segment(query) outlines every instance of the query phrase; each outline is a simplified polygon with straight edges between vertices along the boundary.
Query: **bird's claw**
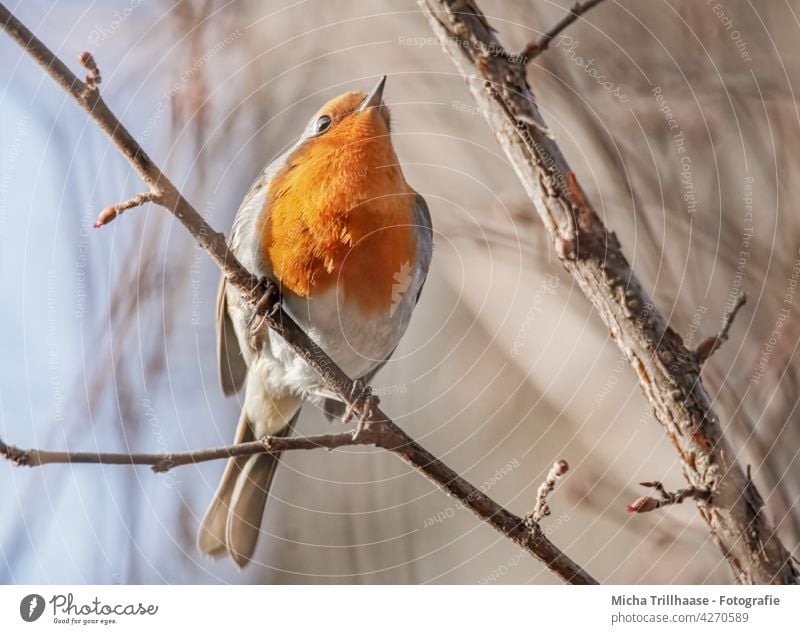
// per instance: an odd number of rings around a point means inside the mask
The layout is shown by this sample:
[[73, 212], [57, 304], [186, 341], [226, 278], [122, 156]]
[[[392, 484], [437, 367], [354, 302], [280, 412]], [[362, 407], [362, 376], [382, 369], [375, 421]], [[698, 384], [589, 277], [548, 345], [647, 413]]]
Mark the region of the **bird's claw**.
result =
[[350, 400], [343, 418], [343, 422], [347, 423], [355, 417], [356, 410], [360, 410], [354, 431], [352, 436], [353, 440], [357, 440], [368, 421], [372, 419], [375, 411], [379, 403], [379, 398], [373, 394], [370, 386], [366, 385], [362, 379], [358, 379], [353, 382], [350, 393]]
[[248, 320], [247, 325], [249, 332], [254, 333], [258, 332], [262, 327], [267, 316], [271, 315], [280, 307], [280, 294], [276, 285], [266, 277], [262, 277], [259, 281], [256, 291], [259, 298], [256, 302], [252, 316]]

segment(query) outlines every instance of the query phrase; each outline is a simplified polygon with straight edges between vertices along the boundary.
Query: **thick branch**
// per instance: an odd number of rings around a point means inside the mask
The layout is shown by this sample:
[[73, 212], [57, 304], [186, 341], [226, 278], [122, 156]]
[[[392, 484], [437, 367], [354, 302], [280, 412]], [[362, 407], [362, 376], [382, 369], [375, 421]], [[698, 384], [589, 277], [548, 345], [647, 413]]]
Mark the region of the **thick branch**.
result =
[[708, 524], [713, 537], [733, 569], [736, 580], [743, 583], [798, 583], [798, 578], [789, 555], [763, 511], [761, 497], [745, 475], [723, 435], [720, 423], [700, 378], [698, 364], [649, 297], [626, 260], [616, 236], [606, 228], [593, 209], [555, 141], [550, 137], [527, 81], [525, 65], [503, 56], [491, 55], [486, 51], [505, 50], [473, 0], [420, 0], [432, 28], [462, 74], [533, 203], [562, 262], [599, 313], [636, 374], [655, 415], [676, 448], [687, 481], [699, 490], [714, 490], [714, 501], [698, 500], [699, 511]]
[[[281, 334], [300, 356], [320, 374], [322, 381], [357, 413], [367, 416], [366, 423], [357, 440], [359, 444], [372, 439], [375, 445], [393, 452], [449, 494], [456, 498], [480, 518], [525, 549], [568, 584], [595, 584], [595, 580], [547, 539], [537, 526], [533, 531], [527, 528], [523, 519], [506, 510], [456, 473], [415, 442], [372, 402], [357, 402], [352, 396], [352, 381], [310, 338], [288, 315], [275, 300], [262, 301], [272, 295], [264, 283], [244, 268], [228, 248], [223, 235], [215, 232], [150, 159], [102, 100], [98, 90], [99, 72], [91, 56], [81, 55], [81, 61], [89, 70], [88, 83], [82, 82], [40, 41], [0, 3], [0, 23], [5, 31], [42, 65], [46, 72], [76, 100], [114, 143], [150, 187], [154, 200], [174, 214], [223, 271], [229, 283], [238, 288], [269, 326]], [[128, 460], [121, 464], [132, 464], [128, 455]], [[261, 445], [263, 451], [271, 450]], [[45, 452], [52, 458], [53, 452]]]

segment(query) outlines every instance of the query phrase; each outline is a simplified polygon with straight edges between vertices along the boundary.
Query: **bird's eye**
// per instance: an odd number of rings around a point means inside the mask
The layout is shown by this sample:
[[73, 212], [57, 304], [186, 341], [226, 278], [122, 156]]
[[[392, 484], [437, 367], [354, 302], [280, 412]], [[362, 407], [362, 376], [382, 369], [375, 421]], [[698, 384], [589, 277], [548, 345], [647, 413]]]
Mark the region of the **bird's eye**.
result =
[[317, 121], [315, 127], [315, 133], [319, 134], [323, 132], [328, 129], [332, 121], [330, 117], [326, 115], [322, 115]]

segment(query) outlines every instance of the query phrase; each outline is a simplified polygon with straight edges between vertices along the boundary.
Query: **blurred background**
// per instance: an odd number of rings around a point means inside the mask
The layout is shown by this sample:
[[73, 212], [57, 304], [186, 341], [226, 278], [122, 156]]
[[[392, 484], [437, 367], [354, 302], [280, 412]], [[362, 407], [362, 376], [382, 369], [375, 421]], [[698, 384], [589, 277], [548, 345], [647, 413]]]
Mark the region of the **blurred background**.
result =
[[[645, 491], [636, 483], [659, 478], [671, 490], [684, 485], [674, 453], [603, 324], [549, 249], [534, 210], [464, 85], [412, 0], [302, 0], [295, 2], [12, 0], [8, 7], [78, 73], [77, 54], [90, 49], [101, 68], [103, 97], [138, 140], [214, 227], [227, 233], [239, 202], [261, 167], [289, 146], [321, 103], [344, 91], [366, 89], [385, 73], [396, 147], [408, 180], [426, 198], [433, 214], [436, 247], [430, 276], [406, 338], [374, 384], [389, 414], [429, 450], [518, 515], [532, 509], [537, 487], [556, 458], [568, 459], [572, 469], [555, 494], [544, 527], [552, 540], [601, 581], [612, 583], [729, 583], [732, 576], [692, 503], [641, 516], [626, 514], [626, 505]], [[792, 82], [799, 72], [800, 1], [772, 3], [608, 0], [576, 23], [530, 66], [529, 78], [547, 121], [593, 203], [619, 237], [640, 278], [674, 328], [691, 344], [718, 330], [722, 313], [743, 289], [750, 299], [733, 327], [731, 339], [703, 370], [704, 379], [740, 461], [751, 469], [786, 546], [795, 553], [800, 535], [800, 416], [798, 406], [800, 195], [800, 115]], [[98, 232], [90, 229], [100, 208], [144, 190], [139, 178], [84, 113], [6, 36], [0, 38], [0, 437], [22, 447], [119, 451], [185, 451], [231, 441], [240, 403], [222, 397], [216, 374], [213, 316], [218, 271], [167, 212], [152, 206], [134, 209]], [[195, 551], [194, 534], [224, 467], [220, 461], [156, 476], [145, 467], [52, 466], [25, 470], [0, 462], [0, 582], [14, 583], [554, 583], [548, 571], [390, 454], [364, 447], [331, 452], [294, 452], [284, 457], [275, 481], [255, 562], [241, 574], [229, 560], [210, 562]], [[569, 1], [480, 1], [481, 7], [509, 50], [518, 50], [559, 19]], [[307, 406], [297, 431], [310, 435], [330, 428], [315, 407]]]

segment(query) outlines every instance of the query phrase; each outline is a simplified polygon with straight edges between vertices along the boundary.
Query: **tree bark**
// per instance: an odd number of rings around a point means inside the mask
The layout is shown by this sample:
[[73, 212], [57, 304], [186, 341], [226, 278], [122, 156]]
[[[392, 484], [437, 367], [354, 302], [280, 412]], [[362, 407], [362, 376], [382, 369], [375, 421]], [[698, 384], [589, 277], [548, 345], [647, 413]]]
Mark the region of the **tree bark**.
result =
[[614, 233], [608, 230], [592, 208], [555, 141], [550, 136], [527, 81], [524, 56], [507, 54], [474, 0], [420, 0], [421, 5], [435, 34], [466, 80], [468, 86], [526, 190], [565, 269], [572, 275], [609, 329], [610, 334], [628, 360], [653, 411], [676, 450], [689, 485], [712, 492], [711, 500], [697, 500], [698, 508], [739, 583], [764, 584], [795, 584], [799, 579], [790, 556], [764, 511], [762, 498], [737, 461], [722, 432], [720, 424], [700, 377], [700, 368], [693, 352], [686, 349], [680, 336], [671, 329], [634, 274]]

